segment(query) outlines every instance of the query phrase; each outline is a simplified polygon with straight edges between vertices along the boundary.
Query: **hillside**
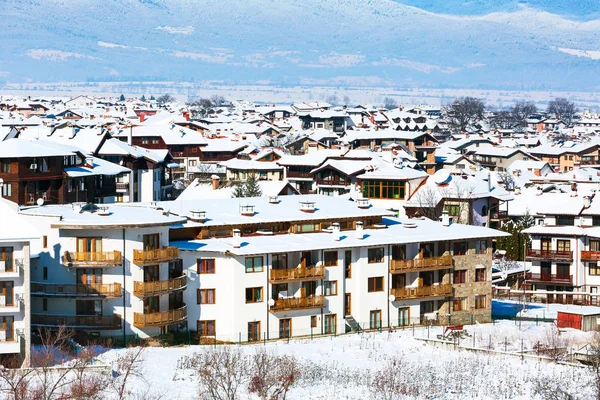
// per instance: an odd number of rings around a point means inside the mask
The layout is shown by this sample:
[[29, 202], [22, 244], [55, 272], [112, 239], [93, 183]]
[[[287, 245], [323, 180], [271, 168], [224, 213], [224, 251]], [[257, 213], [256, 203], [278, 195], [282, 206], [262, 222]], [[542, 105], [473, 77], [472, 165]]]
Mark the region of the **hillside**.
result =
[[0, 50], [0, 79], [6, 82], [84, 80], [210, 80], [230, 83], [325, 84], [333, 79], [339, 86], [370, 85], [460, 87], [496, 87], [518, 89], [566, 89], [591, 90], [600, 86], [597, 70], [599, 64], [600, 20], [570, 19], [523, 6], [511, 11], [477, 15], [438, 14], [389, 0], [225, 0], [218, 2], [203, 0], [110, 0], [102, 2], [91, 0], [4, 0], [1, 13], [3, 20], [0, 30], [4, 42]]

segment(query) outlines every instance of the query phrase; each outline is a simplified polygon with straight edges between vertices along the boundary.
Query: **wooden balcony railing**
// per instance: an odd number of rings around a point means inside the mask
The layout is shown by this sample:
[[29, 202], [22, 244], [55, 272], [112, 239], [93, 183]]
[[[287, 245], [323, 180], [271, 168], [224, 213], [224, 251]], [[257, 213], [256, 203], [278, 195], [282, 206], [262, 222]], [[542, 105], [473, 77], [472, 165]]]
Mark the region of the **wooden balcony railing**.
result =
[[453, 264], [452, 256], [450, 254], [445, 256], [435, 257], [427, 257], [418, 259], [402, 260], [392, 260], [390, 264], [390, 273], [403, 273], [413, 271], [425, 271], [452, 268]]
[[134, 250], [134, 263], [138, 265], [150, 264], [155, 263], [173, 261], [179, 258], [179, 247], [169, 246], [158, 249], [146, 250]]
[[351, 182], [350, 181], [340, 177], [336, 176], [332, 177], [320, 178], [315, 179], [317, 184], [319, 185], [330, 186], [346, 186], [351, 184]]
[[109, 252], [64, 252], [64, 265], [70, 267], [108, 267], [121, 266], [123, 262], [122, 257], [122, 253], [119, 251], [113, 251]]
[[395, 300], [416, 299], [428, 298], [437, 297], [443, 297], [452, 296], [453, 293], [452, 288], [452, 284], [442, 284], [440, 285], [427, 286], [419, 287], [411, 287], [393, 288], [390, 290], [390, 294], [395, 296]]
[[68, 328], [85, 329], [121, 329], [121, 316], [117, 314], [109, 316], [87, 315], [63, 316], [40, 314], [31, 314], [31, 326], [43, 326], [58, 327], [63, 326]]
[[572, 251], [545, 250], [528, 249], [526, 254], [526, 258], [530, 259], [551, 260], [573, 260]]
[[274, 300], [274, 305], [270, 309], [271, 312], [280, 311], [286, 311], [306, 309], [321, 308], [325, 307], [325, 296], [313, 296], [309, 297], [292, 298], [284, 299], [280, 299]]
[[286, 269], [274, 269], [270, 270], [270, 274], [269, 281], [272, 283], [296, 281], [325, 279], [326, 275], [326, 271], [324, 266], [313, 267], [305, 267]]
[[104, 284], [57, 284], [31, 283], [31, 294], [34, 296], [81, 297], [93, 296], [98, 297], [117, 298], [122, 297], [122, 287], [120, 283]]
[[572, 275], [545, 274], [547, 273], [527, 273], [525, 276], [526, 281], [534, 282], [553, 283], [561, 284], [572, 285]]
[[129, 183], [117, 182], [116, 183], [116, 191], [120, 193], [129, 191]]
[[600, 261], [600, 251], [581, 251], [581, 260], [586, 261]]
[[507, 219], [508, 217], [508, 211], [504, 210], [492, 210], [490, 213], [490, 217], [493, 219]]
[[295, 171], [287, 171], [287, 177], [290, 178], [298, 178], [309, 179], [313, 179], [313, 175], [309, 172]]
[[144, 314], [145, 313], [134, 313], [134, 326], [140, 328], [156, 327], [165, 326], [187, 320], [187, 306], [182, 307], [177, 309], [160, 312]]
[[159, 294], [168, 293], [179, 290], [185, 289], [187, 284], [187, 278], [185, 275], [180, 277], [168, 280], [161, 281], [147, 282], [134, 282], [134, 295], [139, 297], [159, 295]]

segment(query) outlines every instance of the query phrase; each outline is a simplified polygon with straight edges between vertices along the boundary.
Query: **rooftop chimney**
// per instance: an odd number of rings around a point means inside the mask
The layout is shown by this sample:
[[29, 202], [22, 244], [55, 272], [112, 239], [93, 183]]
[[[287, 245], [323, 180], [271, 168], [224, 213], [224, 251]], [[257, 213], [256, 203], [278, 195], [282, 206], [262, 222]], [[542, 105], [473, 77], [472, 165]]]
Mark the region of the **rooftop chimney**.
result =
[[220, 182], [220, 177], [217, 175], [212, 175], [211, 177], [212, 185], [212, 189], [214, 190], [218, 189]]
[[206, 220], [206, 213], [205, 211], [201, 211], [194, 210], [190, 211], [189, 219], [195, 222], [200, 222], [204, 223]]
[[299, 207], [300, 211], [308, 213], [314, 213], [315, 209], [315, 202], [309, 201], [302, 201], [300, 202], [299, 203]]
[[442, 216], [441, 219], [442, 225], [447, 227], [450, 225], [450, 221], [449, 212], [445, 210], [442, 212]]
[[139, 121], [142, 122], [146, 121], [145, 120], [145, 114], [142, 113], [139, 117]]
[[364, 235], [363, 222], [361, 221], [357, 221], [355, 224], [356, 228], [355, 229], [356, 233], [356, 237], [358, 240], [362, 240], [364, 239]]
[[240, 214], [244, 216], [254, 216], [254, 205], [242, 205], [244, 206], [240, 206]]
[[241, 233], [240, 229], [233, 229], [233, 247], [236, 248], [240, 248], [241, 246]]
[[584, 203], [584, 209], [590, 208], [591, 204], [591, 197], [589, 196], [585, 196], [583, 197]]
[[332, 231], [332, 237], [334, 241], [340, 241], [340, 224], [338, 223], [333, 223], [331, 227]]
[[276, 196], [269, 196], [269, 203], [272, 204], [278, 204], [279, 202], [278, 196], [274, 195]]
[[367, 198], [358, 198], [357, 200], [356, 198], [356, 203], [359, 209], [368, 209], [370, 206], [369, 199]]

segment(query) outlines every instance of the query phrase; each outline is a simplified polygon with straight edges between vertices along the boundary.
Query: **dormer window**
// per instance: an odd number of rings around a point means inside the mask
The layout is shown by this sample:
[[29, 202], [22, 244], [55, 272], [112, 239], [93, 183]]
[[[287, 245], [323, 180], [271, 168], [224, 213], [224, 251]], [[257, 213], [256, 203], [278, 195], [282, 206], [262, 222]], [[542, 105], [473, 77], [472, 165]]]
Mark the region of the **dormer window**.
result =
[[240, 214], [244, 216], [254, 216], [254, 205], [242, 205], [244, 206], [240, 206]]

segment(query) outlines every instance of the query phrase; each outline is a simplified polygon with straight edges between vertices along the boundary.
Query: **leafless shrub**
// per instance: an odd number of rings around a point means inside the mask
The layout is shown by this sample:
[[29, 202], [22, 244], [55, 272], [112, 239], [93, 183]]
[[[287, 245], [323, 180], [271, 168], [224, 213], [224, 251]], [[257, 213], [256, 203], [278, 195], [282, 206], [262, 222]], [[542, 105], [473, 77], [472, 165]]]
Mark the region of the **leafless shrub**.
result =
[[89, 366], [93, 364], [94, 359], [96, 355], [93, 350], [93, 345], [88, 348], [84, 348], [74, 361], [73, 370], [74, 378], [71, 383], [66, 389], [66, 398], [76, 400], [94, 400], [103, 398], [103, 392], [109, 383], [109, 379], [106, 375], [90, 370]]
[[403, 375], [405, 372], [400, 358], [395, 357], [388, 361], [384, 367], [376, 373], [370, 386], [369, 386], [373, 398], [378, 399], [391, 400], [416, 394], [405, 381]]
[[238, 393], [239, 389], [248, 383], [251, 374], [249, 361], [239, 349], [235, 349], [227, 346], [223, 346], [201, 353], [195, 353], [193, 356], [180, 359], [178, 363], [180, 369], [191, 369], [196, 373], [199, 380], [200, 388], [200, 397], [204, 399], [221, 400], [234, 400], [238, 398]]
[[277, 399], [281, 398], [285, 400], [288, 393], [292, 386], [297, 383], [301, 376], [299, 366], [297, 360], [293, 357], [270, 354], [262, 349], [258, 349], [256, 353], [251, 357], [250, 368], [254, 373], [250, 380], [249, 388], [248, 389], [250, 393], [256, 393], [262, 400]]
[[537, 348], [538, 354], [544, 355], [550, 358], [556, 362], [565, 360], [568, 354], [570, 343], [568, 336], [563, 335], [556, 325], [553, 325], [546, 329], [544, 341], [542, 343], [538, 343]]
[[0, 393], [4, 393], [7, 399], [14, 400], [27, 400], [31, 382], [33, 370], [31, 369], [22, 370], [17, 368], [20, 364], [20, 359], [16, 355], [4, 361], [4, 363], [10, 367], [0, 365]]
[[118, 399], [121, 400], [129, 398], [132, 394], [130, 390], [128, 390], [128, 383], [131, 377], [143, 378], [141, 367], [144, 360], [144, 347], [138, 347], [129, 349], [117, 358], [114, 369], [116, 375], [112, 381], [112, 389], [116, 394]]
[[545, 400], [574, 400], [575, 398], [568, 390], [569, 385], [564, 385], [564, 382], [550, 380], [543, 378], [537, 378], [534, 383], [534, 393], [540, 396]]

